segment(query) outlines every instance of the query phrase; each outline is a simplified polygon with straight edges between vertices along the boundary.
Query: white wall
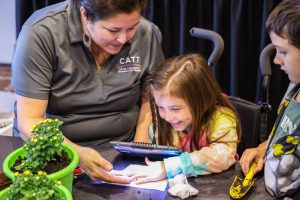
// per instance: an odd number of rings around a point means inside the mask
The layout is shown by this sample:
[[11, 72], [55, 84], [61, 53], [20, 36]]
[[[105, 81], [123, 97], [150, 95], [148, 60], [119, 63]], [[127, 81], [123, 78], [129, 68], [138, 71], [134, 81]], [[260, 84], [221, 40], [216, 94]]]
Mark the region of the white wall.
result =
[[0, 10], [1, 8], [0, 15], [0, 63], [3, 64], [10, 64], [12, 56], [14, 44], [15, 44], [16, 36], [16, 32], [15, 11], [15, 0], [0, 0]]

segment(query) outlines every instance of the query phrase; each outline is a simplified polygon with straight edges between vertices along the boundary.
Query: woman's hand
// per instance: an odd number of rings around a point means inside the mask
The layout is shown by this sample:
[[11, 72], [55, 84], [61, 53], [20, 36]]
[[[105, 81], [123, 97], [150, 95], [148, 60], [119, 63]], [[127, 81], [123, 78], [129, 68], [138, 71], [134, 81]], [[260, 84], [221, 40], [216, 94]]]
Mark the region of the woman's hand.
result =
[[106, 160], [95, 150], [91, 148], [87, 147], [79, 147], [79, 146], [76, 148], [79, 155], [80, 162], [79, 164], [83, 169], [90, 177], [91, 179], [96, 180], [102, 180], [108, 182], [112, 182], [116, 183], [127, 184], [131, 182], [131, 179], [127, 177], [117, 176], [114, 175], [111, 171], [113, 167], [111, 163]]
[[147, 158], [145, 158], [145, 163], [146, 161], [147, 166], [141, 166], [142, 169], [138, 171], [136, 170], [126, 170], [126, 169], [122, 171], [115, 171], [114, 174], [117, 175], [131, 178], [133, 182], [133, 183], [138, 184], [149, 182], [157, 181], [165, 179], [166, 177], [165, 169], [163, 161], [159, 161], [153, 162], [151, 161]]
[[245, 175], [248, 173], [250, 165], [251, 165], [254, 160], [257, 164], [257, 165], [254, 171], [254, 175], [262, 170], [264, 165], [264, 160], [265, 150], [267, 143], [267, 141], [264, 142], [257, 147], [255, 148], [246, 149], [243, 154], [240, 160], [240, 163], [242, 170]]

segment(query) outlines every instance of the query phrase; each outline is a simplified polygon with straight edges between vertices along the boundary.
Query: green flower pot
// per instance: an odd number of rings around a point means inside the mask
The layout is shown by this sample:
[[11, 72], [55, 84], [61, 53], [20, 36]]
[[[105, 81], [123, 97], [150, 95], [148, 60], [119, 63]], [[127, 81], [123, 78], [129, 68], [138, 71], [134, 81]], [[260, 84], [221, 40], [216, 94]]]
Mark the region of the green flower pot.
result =
[[[74, 148], [66, 144], [63, 144], [64, 148], [64, 151], [68, 154], [70, 159], [71, 159], [71, 163], [65, 168], [57, 172], [48, 175], [49, 178], [53, 180], [60, 180], [63, 186], [65, 186], [72, 194], [73, 176], [73, 172], [76, 167], [77, 167], [79, 160], [78, 154], [77, 153]], [[25, 149], [22, 147], [18, 149], [17, 149], [9, 154], [5, 159], [3, 163], [3, 171], [7, 177], [9, 177], [13, 182], [15, 179], [14, 173], [11, 169], [15, 162], [18, 158], [19, 156], [24, 157], [26, 157], [26, 153]]]
[[[65, 200], [71, 200], [73, 199], [71, 194], [69, 190], [65, 187], [62, 185], [60, 185], [59, 188], [60, 193], [62, 197], [64, 197]], [[7, 188], [1, 191], [0, 192], [0, 198], [1, 200], [5, 200], [7, 195], [8, 189], [10, 188]]]

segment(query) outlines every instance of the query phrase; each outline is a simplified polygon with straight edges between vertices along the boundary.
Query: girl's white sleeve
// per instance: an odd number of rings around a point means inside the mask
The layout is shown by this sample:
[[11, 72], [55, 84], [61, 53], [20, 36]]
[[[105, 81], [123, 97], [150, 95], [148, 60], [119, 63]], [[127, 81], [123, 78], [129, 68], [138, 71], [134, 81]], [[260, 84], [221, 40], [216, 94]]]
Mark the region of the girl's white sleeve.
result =
[[218, 112], [215, 117], [214, 123], [212, 125], [211, 132], [207, 136], [208, 141], [209, 145], [191, 153], [185, 152], [178, 156], [164, 159], [167, 177], [172, 178], [178, 174], [185, 173], [187, 177], [202, 175], [213, 173], [218, 173], [223, 171], [227, 169], [235, 163], [236, 159], [235, 160], [238, 139], [237, 132], [237, 127], [235, 119], [222, 112]]

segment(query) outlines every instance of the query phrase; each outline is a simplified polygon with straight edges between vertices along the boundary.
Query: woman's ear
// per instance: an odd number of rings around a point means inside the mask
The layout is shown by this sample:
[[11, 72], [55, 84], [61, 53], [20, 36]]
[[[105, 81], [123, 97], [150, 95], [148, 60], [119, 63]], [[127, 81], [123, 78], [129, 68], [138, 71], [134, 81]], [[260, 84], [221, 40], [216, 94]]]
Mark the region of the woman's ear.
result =
[[85, 8], [81, 6], [80, 9], [80, 17], [83, 24], [87, 24], [88, 22], [87, 12]]

